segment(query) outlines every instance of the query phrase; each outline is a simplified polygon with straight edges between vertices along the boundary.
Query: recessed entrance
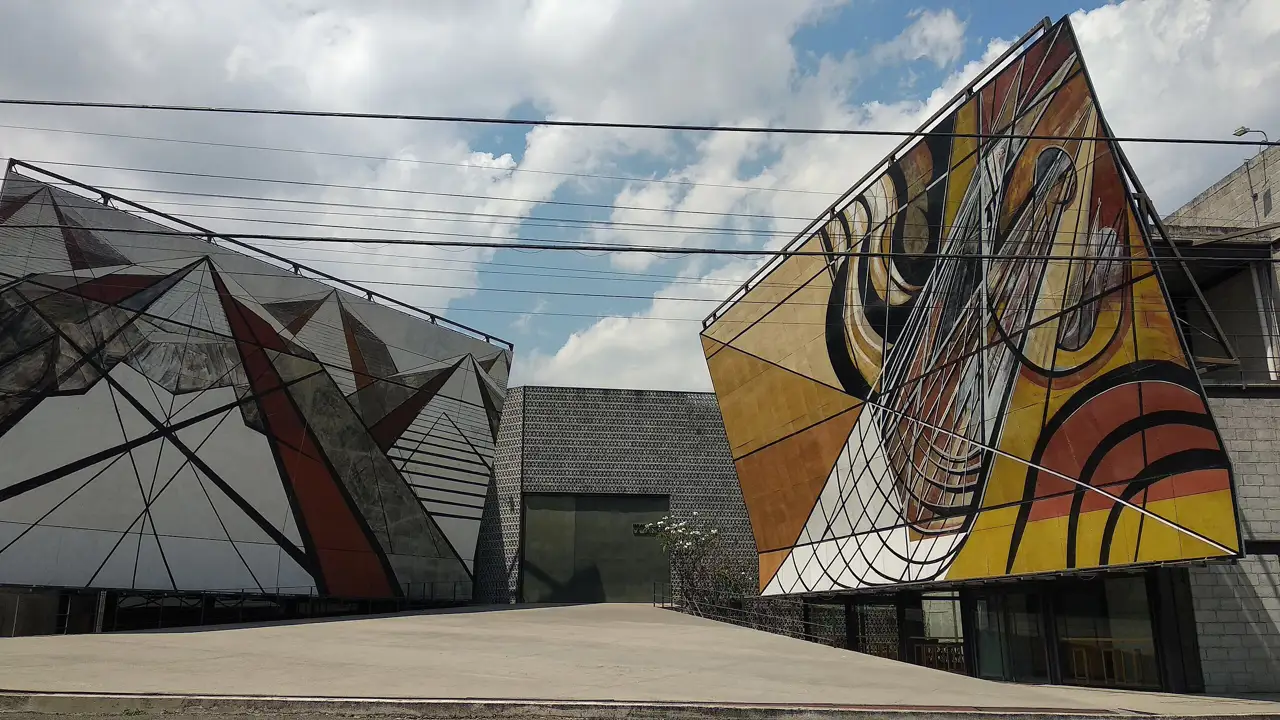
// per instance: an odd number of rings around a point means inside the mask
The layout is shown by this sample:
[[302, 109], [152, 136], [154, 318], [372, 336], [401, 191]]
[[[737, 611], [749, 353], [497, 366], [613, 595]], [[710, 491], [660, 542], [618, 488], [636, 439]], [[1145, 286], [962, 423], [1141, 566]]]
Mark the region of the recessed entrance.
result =
[[595, 494], [524, 494], [524, 521], [521, 574], [521, 600], [533, 603], [568, 602], [650, 602], [655, 583], [669, 581], [669, 564], [659, 539], [640, 530], [643, 525], [660, 520], [669, 510], [669, 497], [664, 495]]

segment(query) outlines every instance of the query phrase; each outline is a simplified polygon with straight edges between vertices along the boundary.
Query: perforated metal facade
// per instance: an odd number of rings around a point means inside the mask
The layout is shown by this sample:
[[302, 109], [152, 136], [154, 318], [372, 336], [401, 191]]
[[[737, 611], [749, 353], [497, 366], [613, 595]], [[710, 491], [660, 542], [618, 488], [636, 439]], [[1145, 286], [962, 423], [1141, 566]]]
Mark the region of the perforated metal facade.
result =
[[507, 396], [495, 457], [495, 476], [482, 522], [477, 572], [477, 600], [501, 603], [518, 601], [521, 494], [534, 492], [663, 494], [670, 496], [671, 515], [678, 519], [691, 517], [694, 511], [715, 525], [724, 536], [724, 551], [749, 574], [755, 576], [755, 546], [714, 394], [531, 386], [512, 389]]

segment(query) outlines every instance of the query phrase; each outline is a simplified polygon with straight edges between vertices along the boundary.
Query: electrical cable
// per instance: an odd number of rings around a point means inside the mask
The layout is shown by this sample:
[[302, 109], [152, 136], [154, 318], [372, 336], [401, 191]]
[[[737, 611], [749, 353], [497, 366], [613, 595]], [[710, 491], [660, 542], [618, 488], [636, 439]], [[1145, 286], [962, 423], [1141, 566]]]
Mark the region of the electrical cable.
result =
[[28, 131], [71, 134], [122, 139], [185, 144], [223, 148], [300, 154], [386, 162], [418, 164], [511, 173], [522, 173], [655, 184], [749, 190], [759, 192], [770, 192], [837, 196], [838, 192], [799, 189], [764, 187], [736, 184], [724, 184], [696, 181], [630, 176], [531, 169], [518, 166], [512, 168], [421, 159], [366, 155], [294, 148], [287, 148], [126, 134], [5, 124], [0, 124], [0, 128]]
[[[120, 227], [92, 227], [54, 223], [12, 224], [3, 226], [12, 229], [49, 230], [78, 229], [100, 232], [196, 238], [223, 237], [240, 240], [266, 240], [287, 243], [315, 243], [387, 246], [404, 245], [447, 248], [451, 247], [481, 249], [508, 249], [546, 251], [570, 251], [584, 253], [633, 253], [667, 255], [709, 255], [743, 257], [757, 256], [770, 257], [857, 257], [930, 259], [954, 258], [956, 254], [939, 252], [901, 253], [853, 250], [807, 250], [693, 247], [559, 242], [489, 242], [346, 236], [313, 236], [260, 233], [231, 233], [187, 231], [164, 229], [154, 230]], [[1174, 261], [1173, 257], [1108, 257], [1111, 262], [1147, 262]], [[1059, 255], [1018, 255], [1017, 260], [1063, 261], [1072, 259]], [[987, 253], [964, 254], [967, 259], [1009, 260], [1009, 256]], [[1240, 261], [1240, 257], [1220, 256], [1194, 256], [1198, 260]], [[1280, 262], [1279, 257], [1258, 260]]]
[[33, 160], [33, 164], [96, 169], [210, 179], [216, 179], [297, 186], [369, 191], [402, 194], [506, 202], [541, 204], [585, 208], [655, 212], [671, 214], [687, 214], [711, 216], [782, 219], [811, 221], [811, 216], [766, 216], [755, 213], [742, 213], [679, 209], [670, 209], [612, 204], [502, 197], [469, 194], [341, 184], [285, 179], [260, 178], [146, 168], [136, 168], [85, 163]]
[[[656, 130], [682, 132], [715, 132], [753, 134], [809, 135], [915, 138], [927, 136], [955, 138], [986, 139], [997, 137], [1032, 140], [1060, 140], [1058, 136], [1029, 134], [1010, 134], [881, 130], [858, 128], [816, 128], [623, 122], [589, 121], [414, 114], [398, 113], [283, 109], [165, 104], [0, 98], [0, 105], [89, 109], [110, 109], [196, 113], [407, 121], [444, 123], [641, 130]], [[1276, 146], [1279, 142], [1227, 139], [1138, 136], [1099, 136], [1077, 138], [1084, 141], [1239, 146]]]
[[[363, 284], [424, 289], [434, 289], [527, 294], [608, 299], [685, 302], [724, 302], [720, 297], [709, 298], [643, 295], [612, 293], [593, 293], [525, 288], [510, 288], [446, 285], [434, 283], [385, 280], [376, 278], [364, 279], [343, 278], [348, 282]], [[829, 303], [825, 301], [816, 302], [787, 299], [779, 301], [774, 299], [762, 300], [739, 299], [736, 304], [752, 304], [826, 307]], [[237, 270], [230, 274], [237, 276], [264, 277], [300, 277], [322, 283], [320, 278], [289, 274], [283, 267], [280, 274]], [[1139, 310], [1160, 309], [1165, 307], [1164, 302], [1152, 302], [1149, 307], [1136, 300], [1132, 305]], [[807, 322], [792, 319], [777, 324], [800, 324], [825, 325], [827, 321]], [[27, 255], [26, 260], [44, 260], [54, 262], [62, 259], [57, 257]], [[1214, 312], [1225, 314], [1255, 312], [1249, 309], [1241, 310], [1222, 309]], [[369, 263], [376, 266], [394, 269], [401, 266], [379, 263]], [[1040, 297], [1050, 299], [1061, 299], [1066, 296], [1045, 294]], [[274, 299], [289, 299], [297, 296], [262, 296]], [[863, 307], [862, 303], [846, 303], [846, 308]], [[150, 249], [171, 249], [161, 246], [141, 246]], [[787, 285], [792, 288], [805, 287], [807, 283], [799, 285]], [[229, 252], [237, 252], [223, 247], [218, 249]], [[928, 307], [919, 303], [916, 307]], [[21, 279], [11, 275], [7, 275], [12, 278]], [[733, 286], [741, 284], [734, 281]]]

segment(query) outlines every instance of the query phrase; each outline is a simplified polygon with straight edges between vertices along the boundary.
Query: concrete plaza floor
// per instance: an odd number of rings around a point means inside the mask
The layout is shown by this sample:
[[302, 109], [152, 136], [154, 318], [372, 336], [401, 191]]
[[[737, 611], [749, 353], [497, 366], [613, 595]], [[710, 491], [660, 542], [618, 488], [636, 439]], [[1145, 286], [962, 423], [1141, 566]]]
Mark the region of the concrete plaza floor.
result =
[[211, 629], [0, 639], [0, 689], [11, 692], [216, 695], [330, 698], [418, 698], [520, 700], [579, 700], [798, 705], [814, 704], [884, 708], [1141, 713], [1164, 715], [1280, 715], [1280, 702], [1004, 684], [965, 677], [700, 619], [644, 605], [587, 605], [581, 606], [499, 608]]

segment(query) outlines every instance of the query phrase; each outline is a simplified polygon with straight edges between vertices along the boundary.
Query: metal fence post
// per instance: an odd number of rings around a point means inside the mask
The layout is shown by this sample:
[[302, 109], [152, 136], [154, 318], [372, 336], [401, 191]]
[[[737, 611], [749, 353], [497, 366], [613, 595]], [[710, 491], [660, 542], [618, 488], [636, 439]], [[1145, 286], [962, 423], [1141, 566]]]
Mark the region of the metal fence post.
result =
[[21, 604], [21, 593], [15, 593], [14, 617], [11, 629], [10, 637], [17, 637], [17, 632], [18, 622]]
[[101, 633], [103, 629], [103, 624], [106, 602], [106, 590], [98, 591], [96, 604], [93, 631], [95, 633]]

